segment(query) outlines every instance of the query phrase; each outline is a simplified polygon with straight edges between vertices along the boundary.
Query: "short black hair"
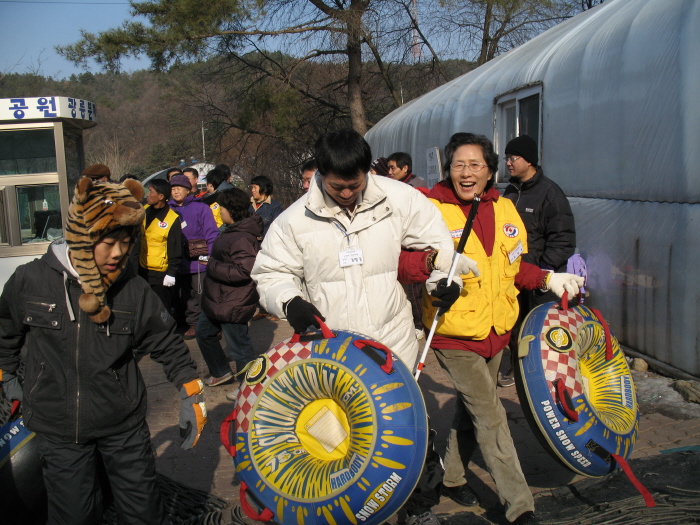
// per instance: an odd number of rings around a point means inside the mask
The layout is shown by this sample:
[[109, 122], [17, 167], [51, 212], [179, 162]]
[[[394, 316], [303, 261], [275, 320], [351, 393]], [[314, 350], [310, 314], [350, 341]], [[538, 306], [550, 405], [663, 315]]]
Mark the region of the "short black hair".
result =
[[360, 174], [369, 172], [372, 159], [371, 147], [358, 132], [352, 129], [343, 129], [326, 133], [320, 136], [315, 145], [315, 156], [319, 173], [323, 176], [332, 173], [341, 178], [347, 180], [356, 179]]
[[232, 219], [236, 222], [250, 216], [250, 198], [246, 192], [239, 188], [233, 188], [224, 190], [217, 195], [217, 203], [228, 211]]
[[263, 175], [260, 175], [252, 178], [250, 184], [259, 186], [260, 193], [269, 196], [273, 194], [273, 183], [268, 177]]
[[412, 159], [409, 153], [402, 152], [395, 152], [387, 157], [387, 162], [394, 161], [399, 169], [403, 169], [404, 167], [408, 166], [408, 174], [412, 173]]
[[229, 166], [225, 164], [219, 164], [215, 166], [215, 170], [216, 169], [220, 171], [225, 175], [225, 179], [223, 180], [227, 181], [230, 178], [231, 174], [231, 170]]
[[169, 181], [173, 175], [178, 174], [182, 174], [182, 171], [178, 168], [171, 168], [167, 170], [166, 175], [167, 180]]
[[119, 182], [123, 182], [128, 179], [140, 180], [138, 178], [138, 177], [132, 174], [124, 174], [119, 180]]
[[166, 200], [169, 200], [171, 197], [171, 185], [167, 180], [154, 178], [147, 183], [147, 187], [153, 187], [156, 192], [165, 196]]
[[229, 178], [217, 167], [208, 172], [206, 176], [206, 180], [207, 184], [211, 184], [215, 191], [219, 187], [221, 183], [227, 180]]
[[306, 160], [302, 165], [300, 170], [302, 173], [306, 171], [314, 171], [318, 170], [317, 163], [314, 157], [310, 159]]
[[454, 154], [457, 149], [464, 145], [475, 145], [481, 147], [482, 153], [492, 177], [487, 182], [485, 190], [491, 189], [495, 182], [495, 176], [498, 169], [498, 155], [495, 151], [491, 142], [486, 136], [471, 133], [459, 132], [452, 135], [448, 143], [444, 149], [446, 160], [444, 170], [445, 179], [451, 181], [449, 174], [450, 166]]
[[132, 240], [134, 239], [137, 232], [140, 228], [140, 225], [127, 225], [123, 226], [120, 226], [108, 232], [98, 239], [98, 243], [106, 239], [110, 239], [118, 241], [128, 238]]
[[192, 167], [187, 167], [182, 170], [183, 175], [184, 174], [188, 172], [193, 173], [195, 177], [199, 178], [199, 174], [198, 170]]

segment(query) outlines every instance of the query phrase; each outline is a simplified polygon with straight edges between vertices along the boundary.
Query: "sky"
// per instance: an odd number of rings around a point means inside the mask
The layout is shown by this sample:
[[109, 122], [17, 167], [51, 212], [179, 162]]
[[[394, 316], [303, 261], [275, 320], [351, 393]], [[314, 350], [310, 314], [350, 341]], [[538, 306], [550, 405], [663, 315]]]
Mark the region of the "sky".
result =
[[[3, 32], [0, 38], [0, 73], [19, 73], [34, 72], [58, 79], [65, 78], [85, 71], [82, 67], [76, 66], [59, 55], [53, 48], [57, 45], [65, 45], [77, 42], [81, 38], [80, 29], [95, 33], [119, 26], [130, 17], [128, 0], [18, 0], [12, 1], [0, 0], [0, 17], [3, 21]], [[131, 60], [123, 63], [123, 71], [127, 72], [148, 67], [148, 61]], [[88, 69], [93, 72], [99, 72], [101, 68], [93, 62]]]

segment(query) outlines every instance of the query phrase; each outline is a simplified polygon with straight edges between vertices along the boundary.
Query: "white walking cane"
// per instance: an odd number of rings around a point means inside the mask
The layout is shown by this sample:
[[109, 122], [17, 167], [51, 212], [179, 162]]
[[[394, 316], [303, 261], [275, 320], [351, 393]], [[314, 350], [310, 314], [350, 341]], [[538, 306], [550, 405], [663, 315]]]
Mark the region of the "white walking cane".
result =
[[[461, 235], [458, 245], [454, 253], [452, 262], [447, 279], [447, 283], [451, 283], [455, 273], [458, 260], [460, 256], [463, 252], [468, 238], [472, 229], [473, 222], [480, 202], [480, 197], [475, 196], [464, 228]], [[439, 308], [436, 313], [429, 333], [425, 345], [422, 355], [415, 372], [415, 379], [417, 382], [424, 366], [428, 351], [437, 327], [440, 316], [446, 312]]]

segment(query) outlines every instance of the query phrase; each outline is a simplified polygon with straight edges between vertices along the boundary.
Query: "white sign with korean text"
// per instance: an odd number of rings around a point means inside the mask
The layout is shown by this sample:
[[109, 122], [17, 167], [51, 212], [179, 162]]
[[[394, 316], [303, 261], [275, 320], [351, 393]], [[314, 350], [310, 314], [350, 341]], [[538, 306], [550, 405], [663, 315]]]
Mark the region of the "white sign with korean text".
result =
[[429, 188], [431, 188], [442, 179], [442, 172], [440, 152], [439, 147], [432, 147], [427, 149], [426, 153], [427, 157], [427, 174], [426, 181]]
[[45, 120], [49, 119], [66, 118], [97, 122], [96, 106], [93, 102], [69, 97], [25, 97], [19, 98], [0, 99], [0, 121], [6, 121]]

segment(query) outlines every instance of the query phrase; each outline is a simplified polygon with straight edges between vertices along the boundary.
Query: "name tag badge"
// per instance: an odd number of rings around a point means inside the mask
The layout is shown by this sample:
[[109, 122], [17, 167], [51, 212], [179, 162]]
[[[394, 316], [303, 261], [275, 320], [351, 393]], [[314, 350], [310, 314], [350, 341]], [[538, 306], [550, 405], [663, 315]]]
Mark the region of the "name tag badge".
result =
[[187, 225], [186, 221], [182, 221], [181, 224], [181, 228], [184, 229]]
[[519, 240], [513, 250], [512, 250], [508, 253], [508, 257], [511, 265], [512, 264], [518, 259], [518, 257], [523, 254], [524, 248], [522, 242]]
[[339, 260], [341, 268], [347, 267], [355, 265], [359, 265], [363, 264], [363, 255], [361, 249], [353, 249], [339, 252]]

